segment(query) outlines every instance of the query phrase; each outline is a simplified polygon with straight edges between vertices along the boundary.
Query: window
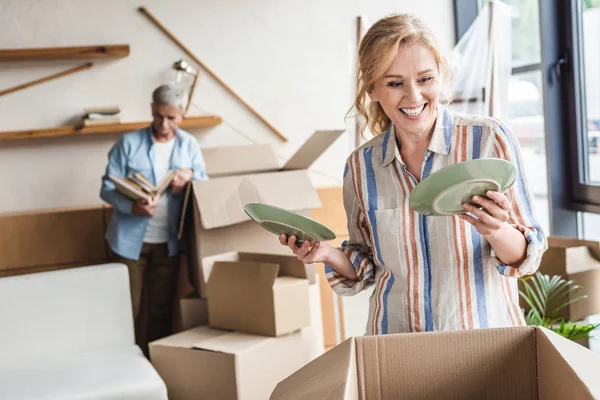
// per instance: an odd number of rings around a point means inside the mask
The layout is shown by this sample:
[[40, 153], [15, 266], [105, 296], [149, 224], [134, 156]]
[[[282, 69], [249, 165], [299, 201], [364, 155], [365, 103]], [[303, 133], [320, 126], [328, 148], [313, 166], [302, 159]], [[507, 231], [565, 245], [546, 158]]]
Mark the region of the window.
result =
[[600, 0], [571, 0], [562, 4], [562, 11], [566, 23], [560, 28], [565, 40], [563, 54], [564, 66], [561, 70], [567, 96], [571, 101], [566, 104], [566, 113], [569, 118], [568, 131], [570, 135], [571, 179], [573, 192], [572, 205], [575, 210], [600, 213], [600, 158], [598, 143], [600, 136], [600, 72], [600, 55], [598, 49], [600, 45]]
[[[513, 8], [512, 23], [513, 31], [512, 78], [510, 84], [510, 110], [508, 123], [519, 140], [524, 154], [527, 177], [533, 192], [537, 216], [549, 234], [600, 239], [600, 0], [572, 0], [556, 1], [534, 0], [503, 0]], [[464, 32], [475, 9], [486, 4], [490, 0], [455, 0], [458, 33]], [[545, 221], [548, 215], [549, 211], [551, 224]]]
[[[581, 76], [584, 96], [583, 101], [584, 114], [588, 123], [583, 128], [583, 164], [581, 172], [581, 177], [583, 182], [590, 185], [600, 185], [600, 60], [600, 0], [588, 0], [583, 2], [583, 6], [578, 15], [578, 19], [581, 24], [581, 28], [578, 37], [581, 44]], [[600, 203], [600, 199], [594, 199], [596, 203]]]
[[583, 239], [587, 240], [600, 241], [600, 214], [588, 213], [583, 213]]
[[[511, 6], [512, 30], [512, 72], [508, 90], [509, 104], [508, 121], [505, 121], [520, 143], [526, 178], [532, 192], [534, 213], [536, 218], [541, 225], [545, 233], [550, 233], [550, 218], [548, 196], [548, 184], [546, 162], [544, 109], [544, 92], [542, 82], [538, 0], [504, 0], [505, 4]], [[488, 4], [489, 0], [483, 0], [482, 5]]]

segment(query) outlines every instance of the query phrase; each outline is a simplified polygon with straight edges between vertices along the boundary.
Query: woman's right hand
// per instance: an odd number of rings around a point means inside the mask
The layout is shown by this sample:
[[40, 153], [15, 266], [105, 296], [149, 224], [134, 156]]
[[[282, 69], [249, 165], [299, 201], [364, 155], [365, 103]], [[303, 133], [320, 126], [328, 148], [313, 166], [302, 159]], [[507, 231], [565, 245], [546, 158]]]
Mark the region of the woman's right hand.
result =
[[317, 242], [313, 243], [307, 240], [299, 246], [297, 243], [297, 237], [293, 235], [288, 237], [286, 234], [280, 234], [279, 239], [281, 244], [289, 247], [300, 261], [306, 264], [319, 263], [327, 263], [330, 258], [333, 248], [325, 242]]
[[326, 264], [332, 268], [338, 273], [350, 280], [354, 281], [358, 281], [358, 276], [347, 255], [339, 249], [335, 248], [324, 242], [317, 242], [313, 243], [309, 241], [305, 241], [301, 246], [298, 246], [296, 236], [293, 235], [289, 237], [282, 233], [279, 237], [280, 243], [289, 247], [300, 261], [306, 264], [319, 263]]

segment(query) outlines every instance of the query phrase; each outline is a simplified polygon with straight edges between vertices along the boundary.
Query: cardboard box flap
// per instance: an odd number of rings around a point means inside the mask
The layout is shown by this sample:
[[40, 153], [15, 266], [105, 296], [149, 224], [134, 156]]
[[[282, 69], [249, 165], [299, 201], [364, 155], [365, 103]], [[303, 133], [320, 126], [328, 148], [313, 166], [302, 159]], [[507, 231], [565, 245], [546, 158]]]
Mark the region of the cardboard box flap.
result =
[[213, 178], [230, 175], [235, 175], [278, 170], [280, 165], [276, 155], [270, 145], [248, 145], [246, 146], [218, 147], [214, 148], [203, 148], [202, 150], [206, 166], [206, 171], [209, 177]]
[[592, 253], [595, 258], [600, 261], [600, 242], [596, 241], [588, 241], [574, 238], [566, 237], [555, 236], [551, 236], [547, 238], [549, 247], [553, 247], [566, 248], [584, 246], [588, 247]]
[[200, 326], [195, 328], [172, 335], [152, 342], [153, 345], [157, 345], [169, 347], [193, 348], [196, 343], [200, 343], [223, 335], [228, 334], [228, 332], [214, 329], [204, 326]]
[[193, 192], [200, 216], [201, 224], [204, 229], [211, 229], [235, 224], [250, 220], [243, 208], [247, 203], [263, 203], [294, 211], [307, 210], [320, 207], [321, 203], [306, 171], [287, 171], [281, 172], [255, 174], [227, 177], [203, 181], [197, 181], [193, 183]]
[[600, 268], [596, 268], [594, 269], [581, 272], [569, 275], [569, 279], [573, 280], [575, 284], [581, 285], [581, 289], [575, 293], [575, 297], [584, 295], [588, 295], [587, 299], [569, 304], [569, 318], [573, 320], [577, 320], [586, 318], [592, 315], [600, 314]]
[[270, 400], [295, 400], [318, 399], [343, 400], [359, 399], [358, 392], [356, 366], [355, 339], [351, 338], [347, 340], [311, 362], [278, 384], [271, 395]]
[[285, 276], [280, 276], [274, 281], [273, 288], [275, 292], [282, 291], [286, 291], [290, 288], [298, 285], [302, 285], [303, 282], [308, 283], [306, 279], [300, 279], [295, 277]]
[[263, 336], [247, 334], [239, 332], [228, 332], [222, 331], [226, 333], [201, 341], [199, 341], [193, 344], [193, 348], [203, 350], [238, 355], [250, 350], [258, 346], [262, 346], [273, 338]]
[[596, 259], [589, 247], [580, 246], [578, 247], [572, 247], [565, 250], [567, 255], [566, 259], [567, 259], [566, 271], [568, 275], [593, 270], [600, 269], [600, 260]]
[[264, 262], [278, 264], [280, 268], [279, 271], [279, 276], [290, 276], [303, 279], [308, 279], [308, 275], [307, 270], [302, 262], [301, 262], [294, 256], [269, 255], [265, 254], [240, 252], [238, 255], [240, 261]]
[[238, 256], [240, 260], [249, 261], [258, 261], [279, 264], [280, 268], [279, 275], [285, 275], [308, 279], [310, 285], [315, 284], [317, 278], [316, 268], [314, 264], [304, 264], [293, 255], [279, 255], [258, 253], [240, 252]]
[[600, 381], [597, 376], [600, 369], [600, 355], [545, 328], [536, 328], [538, 367], [538, 385], [540, 392], [540, 399], [568, 398], [587, 399], [600, 398]]
[[208, 299], [208, 307], [209, 323], [212, 327], [260, 333], [268, 329], [274, 329], [275, 322], [273, 313], [264, 311], [273, 309], [274, 299], [272, 287], [277, 275], [279, 266], [275, 264], [246, 262], [215, 262], [206, 286], [206, 295]]
[[289, 170], [308, 169], [319, 156], [345, 131], [343, 130], [322, 130], [320, 131], [316, 131], [287, 162], [281, 170]]
[[214, 263], [208, 283], [211, 291], [219, 291], [221, 287], [227, 287], [235, 280], [243, 282], [246, 285], [257, 285], [266, 288], [272, 287], [278, 276], [279, 268], [279, 264], [274, 264], [258, 262], [238, 261], [218, 261]]
[[[358, 383], [364, 398], [371, 400], [403, 398], [409, 392], [412, 398], [425, 399], [478, 399], [483, 398], [488, 399], [537, 398], [534, 327], [523, 327], [519, 328], [479, 329], [459, 331], [415, 333], [373, 336], [357, 338], [356, 350], [358, 363]], [[499, 371], [511, 371], [510, 384], [498, 377]]]

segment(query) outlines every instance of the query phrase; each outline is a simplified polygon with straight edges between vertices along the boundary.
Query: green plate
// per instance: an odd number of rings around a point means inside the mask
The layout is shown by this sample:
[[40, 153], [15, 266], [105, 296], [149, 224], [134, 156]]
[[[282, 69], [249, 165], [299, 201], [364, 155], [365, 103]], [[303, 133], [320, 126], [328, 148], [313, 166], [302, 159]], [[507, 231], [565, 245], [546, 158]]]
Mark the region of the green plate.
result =
[[289, 236], [296, 235], [298, 243], [308, 240], [312, 242], [328, 241], [336, 238], [336, 236], [329, 228], [310, 218], [300, 215], [288, 210], [268, 205], [257, 203], [251, 203], [244, 207], [245, 212], [256, 222], [268, 231], [278, 235], [283, 233]]
[[515, 183], [517, 175], [516, 168], [509, 161], [494, 158], [476, 159], [454, 164], [436, 171], [418, 184], [410, 194], [409, 205], [419, 214], [441, 216], [456, 215], [466, 213], [462, 205], [466, 203], [472, 203], [472, 197], [476, 195], [484, 196], [488, 190], [503, 192], [507, 190]]

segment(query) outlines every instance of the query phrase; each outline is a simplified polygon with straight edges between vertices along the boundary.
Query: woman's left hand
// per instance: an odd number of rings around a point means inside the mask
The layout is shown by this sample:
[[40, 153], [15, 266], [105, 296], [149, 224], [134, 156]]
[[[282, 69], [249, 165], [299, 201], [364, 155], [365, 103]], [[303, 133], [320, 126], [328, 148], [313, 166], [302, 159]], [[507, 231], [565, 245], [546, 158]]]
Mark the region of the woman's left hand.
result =
[[463, 204], [463, 208], [471, 214], [462, 214], [458, 217], [465, 220], [474, 226], [480, 234], [487, 238], [493, 236], [500, 231], [505, 225], [509, 218], [509, 214], [512, 209], [509, 199], [502, 193], [495, 191], [489, 191], [485, 194], [488, 198], [481, 196], [473, 196], [472, 201], [482, 207], [478, 207], [468, 203]]

